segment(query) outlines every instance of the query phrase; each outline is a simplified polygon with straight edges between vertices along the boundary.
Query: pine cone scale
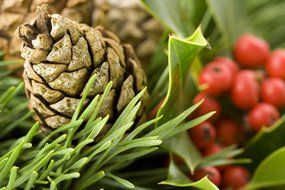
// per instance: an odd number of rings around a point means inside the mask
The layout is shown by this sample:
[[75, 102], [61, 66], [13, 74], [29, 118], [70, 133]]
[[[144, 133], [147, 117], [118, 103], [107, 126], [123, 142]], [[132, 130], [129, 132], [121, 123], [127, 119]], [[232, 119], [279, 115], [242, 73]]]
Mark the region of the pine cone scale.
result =
[[35, 64], [32, 66], [34, 71], [40, 76], [47, 82], [51, 82], [58, 78], [61, 73], [67, 70], [67, 66], [62, 64], [57, 64], [45, 63], [41, 63], [39, 64]]
[[68, 71], [73, 71], [78, 70], [82, 68], [86, 68], [90, 70], [92, 67], [92, 63], [91, 58], [89, 54], [88, 46], [87, 42], [84, 38], [80, 38], [75, 46], [72, 47], [72, 58], [70, 63], [68, 67]]
[[51, 104], [60, 101], [64, 96], [62, 92], [51, 89], [45, 85], [40, 83], [38, 83], [32, 80], [32, 86], [28, 89], [33, 92], [33, 94], [40, 96], [41, 95], [44, 99], [46, 101]]
[[[44, 83], [45, 81], [45, 80], [41, 78], [43, 77], [41, 77], [34, 71], [33, 67], [29, 61], [25, 61], [24, 65], [25, 73], [24, 71], [24, 76], [27, 76], [27, 78], [35, 81], [40, 83]], [[24, 52], [24, 49], [23, 50]]]

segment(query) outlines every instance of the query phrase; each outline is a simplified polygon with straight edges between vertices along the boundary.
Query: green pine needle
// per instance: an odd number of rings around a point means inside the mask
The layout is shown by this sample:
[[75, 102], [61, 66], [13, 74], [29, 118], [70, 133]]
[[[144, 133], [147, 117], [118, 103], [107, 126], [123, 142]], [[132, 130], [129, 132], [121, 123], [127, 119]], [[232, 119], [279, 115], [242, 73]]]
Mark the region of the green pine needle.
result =
[[[121, 167], [117, 164], [123, 162], [129, 164], [135, 159], [157, 150], [163, 139], [166, 135], [169, 137], [176, 134], [186, 127], [181, 124], [182, 128], [176, 128], [185, 118], [199, 106], [199, 103], [187, 110], [176, 118], [154, 129], [153, 126], [161, 117], [148, 121], [137, 127], [132, 132], [126, 133], [134, 124], [134, 118], [140, 107], [140, 98], [143, 94], [145, 90], [138, 94], [127, 106], [108, 132], [98, 142], [94, 143], [94, 139], [96, 139], [108, 121], [108, 116], [102, 119], [96, 116], [104, 100], [111, 88], [111, 82], [102, 96], [94, 98], [93, 102], [84, 111], [80, 116], [80, 113], [83, 104], [79, 104], [76, 111], [72, 122], [55, 130], [40, 141], [37, 146], [32, 146], [32, 138], [37, 135], [39, 128], [39, 123], [35, 124], [30, 130], [26, 136], [17, 141], [16, 145], [0, 158], [0, 186], [7, 189], [16, 188], [21, 188], [28, 189], [40, 187], [44, 184], [50, 184], [50, 189], [58, 189], [59, 187], [64, 187], [68, 189], [71, 181], [80, 189], [96, 185], [107, 173], [107, 177], [120, 183], [128, 188], [134, 188], [133, 184], [107, 171], [115, 171]], [[1, 99], [5, 106], [10, 103], [22, 85], [21, 83], [18, 88], [11, 88], [3, 95]], [[81, 102], [84, 102], [84, 97], [87, 97], [89, 89], [87, 85]], [[14, 165], [22, 160], [19, 169]], [[88, 121], [83, 126], [83, 118]], [[151, 130], [148, 134], [144, 132]]]

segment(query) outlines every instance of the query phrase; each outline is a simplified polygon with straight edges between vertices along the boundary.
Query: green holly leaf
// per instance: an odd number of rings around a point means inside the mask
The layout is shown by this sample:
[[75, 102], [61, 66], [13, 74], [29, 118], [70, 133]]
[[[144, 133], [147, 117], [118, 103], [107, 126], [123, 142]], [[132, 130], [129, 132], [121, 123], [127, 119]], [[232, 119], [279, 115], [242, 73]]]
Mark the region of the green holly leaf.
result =
[[[163, 118], [158, 122], [163, 123], [176, 116], [179, 112], [180, 113], [186, 108], [191, 106], [193, 97], [197, 92], [197, 86], [194, 82], [191, 75], [190, 68], [194, 61], [200, 50], [207, 46], [208, 44], [202, 33], [199, 27], [191, 36], [185, 39], [178, 38], [174, 36], [170, 36], [169, 40], [168, 49], [169, 61], [168, 59], [169, 77], [168, 91], [166, 97], [162, 106], [158, 112], [158, 116], [163, 115]], [[192, 89], [188, 91], [184, 89]]]
[[285, 189], [285, 169], [284, 171], [285, 165], [285, 147], [283, 147], [275, 151], [262, 161], [255, 171], [252, 178], [250, 182], [244, 189], [246, 190], [267, 189]]
[[[193, 73], [190, 69], [195, 63], [196, 68], [199, 63], [197, 56], [200, 50], [208, 44], [203, 35], [199, 27], [192, 35], [186, 39], [182, 39], [172, 36], [170, 36], [168, 48], [168, 54], [169, 58], [168, 63], [168, 72], [169, 76], [168, 91], [163, 103], [157, 114], [159, 116], [163, 115], [162, 119], [157, 124], [162, 124], [181, 113], [184, 109], [191, 106], [193, 98], [197, 94], [198, 90], [196, 83], [194, 82]], [[186, 134], [182, 134], [174, 137], [168, 140], [164, 143], [164, 147], [170, 151], [180, 156], [186, 163], [191, 172], [195, 171], [194, 170], [200, 162], [201, 158], [200, 154]], [[204, 121], [200, 121], [198, 124]]]
[[285, 114], [283, 117], [276, 122], [273, 126], [266, 128], [262, 128], [247, 144], [244, 148], [244, 152], [238, 157], [249, 158], [253, 161], [252, 162], [248, 167], [253, 171], [266, 157], [279, 148], [285, 146], [285, 140], [284, 142], [285, 132]]
[[205, 0], [201, 1], [181, 0], [165, 0], [161, 1], [155, 0], [141, 0], [145, 5], [148, 11], [152, 14], [178, 36], [185, 37], [189, 35], [200, 25], [201, 25], [204, 34], [210, 43], [212, 47], [211, 51], [203, 51], [203, 59], [206, 60], [210, 59], [219, 53], [229, 53], [232, 46], [238, 36], [248, 31], [245, 21], [246, 19], [245, 1], [241, 0]]

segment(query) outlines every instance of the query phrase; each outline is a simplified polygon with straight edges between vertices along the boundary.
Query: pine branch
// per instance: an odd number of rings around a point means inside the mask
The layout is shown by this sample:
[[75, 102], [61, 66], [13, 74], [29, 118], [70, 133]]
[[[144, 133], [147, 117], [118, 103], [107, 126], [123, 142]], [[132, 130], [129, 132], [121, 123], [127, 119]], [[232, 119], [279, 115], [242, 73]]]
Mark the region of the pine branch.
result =
[[[111, 83], [109, 83], [103, 95], [95, 97], [92, 103], [83, 111], [80, 103], [77, 109], [70, 124], [63, 126], [52, 132], [47, 136], [37, 145], [30, 146], [33, 142], [32, 139], [36, 137], [39, 129], [39, 124], [34, 125], [26, 136], [20, 139], [14, 147], [0, 158], [0, 183], [2, 187], [10, 188], [39, 188], [44, 184], [49, 184], [51, 189], [61, 188], [68, 190], [73, 183], [79, 189], [95, 184], [102, 178], [107, 177], [128, 187], [132, 187], [131, 183], [116, 176], [112, 173], [122, 168], [118, 166], [123, 163], [128, 163], [125, 167], [135, 159], [156, 150], [163, 140], [191, 127], [191, 125], [179, 124], [202, 103], [199, 103], [190, 108], [177, 117], [160, 126], [153, 128], [153, 124], [162, 117], [144, 123], [131, 132], [127, 132], [134, 124], [134, 117], [138, 110], [140, 105], [140, 98], [144, 92], [139, 93], [128, 105], [113, 125], [107, 134], [100, 138], [99, 142], [94, 143], [100, 134], [100, 132], [108, 122], [108, 116], [101, 118], [97, 117], [98, 112], [111, 87]], [[89, 80], [83, 95], [82, 101], [83, 103], [91, 87], [94, 77]], [[10, 99], [14, 95], [17, 87], [5, 95], [4, 100]], [[84, 125], [82, 123], [85, 118], [88, 118]], [[208, 118], [208, 116], [201, 120]]]

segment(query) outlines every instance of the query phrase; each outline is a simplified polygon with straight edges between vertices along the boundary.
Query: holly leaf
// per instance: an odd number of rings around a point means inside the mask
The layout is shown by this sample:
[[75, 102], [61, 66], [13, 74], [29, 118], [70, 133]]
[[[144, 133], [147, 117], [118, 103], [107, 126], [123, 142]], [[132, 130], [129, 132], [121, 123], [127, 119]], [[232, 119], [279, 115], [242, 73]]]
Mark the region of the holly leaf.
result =
[[183, 173], [175, 164], [173, 160], [174, 159], [171, 159], [170, 164], [168, 171], [168, 176], [167, 180], [161, 182], [158, 184], [164, 185], [168, 185], [178, 187], [189, 187], [198, 189], [203, 190], [207, 189], [208, 190], [218, 190], [218, 189], [206, 176], [200, 180], [196, 182], [193, 182], [185, 175]]
[[161, 1], [153, 0], [141, 0], [145, 5], [148, 11], [152, 14], [172, 31], [180, 37], [185, 37], [192, 33], [200, 24], [204, 33], [204, 34], [213, 47], [211, 51], [205, 51], [204, 54], [210, 58], [218, 53], [224, 52], [229, 53], [232, 45], [235, 42], [236, 38], [247, 31], [246, 23], [245, 22], [246, 18], [245, 1], [241, 0], [209, 0], [201, 1], [179, 0], [165, 0]]
[[253, 176], [249, 184], [244, 188], [245, 190], [266, 189], [284, 189], [285, 187], [285, 169], [284, 171], [285, 165], [285, 147], [283, 147], [275, 151], [262, 161], [255, 171]]
[[[165, 122], [174, 117], [179, 113], [180, 113], [192, 104], [192, 101], [190, 97], [197, 93], [197, 85], [191, 79], [192, 77], [189, 73], [189, 69], [201, 49], [203, 49], [208, 44], [201, 31], [200, 26], [191, 36], [185, 39], [178, 38], [174, 36], [170, 36], [168, 46], [168, 51], [169, 59], [168, 57], [169, 78], [168, 91], [166, 96], [164, 102], [158, 112], [158, 116], [163, 115], [163, 118], [158, 122], [161, 124], [165, 123]], [[191, 89], [186, 95], [186, 89]]]
[[[206, 5], [205, 1], [174, 0], [176, 1], [170, 0], [157, 1], [155, 0], [141, 0], [144, 5], [145, 5], [146, 9], [172, 32], [174, 32], [177, 36], [182, 37], [187, 37], [194, 32], [201, 22], [201, 21], [206, 10]], [[157, 66], [161, 66], [161, 64], [152, 64], [155, 68], [155, 70], [161, 72], [155, 72], [160, 74], [159, 76], [159, 80], [152, 80], [153, 78], [157, 78], [157, 74], [151, 75], [151, 81], [155, 81], [155, 85], [152, 89], [151, 96], [153, 97], [150, 105], [147, 110], [150, 111], [160, 102], [164, 99], [167, 93], [168, 80], [169, 76], [169, 67], [156, 67]], [[192, 84], [197, 81], [192, 79], [192, 76], [187, 76], [187, 79], [181, 79], [185, 81], [190, 85], [184, 85], [184, 89], [185, 93], [191, 92], [187, 95], [190, 97], [183, 99], [187, 100], [183, 107], [179, 110], [182, 111], [192, 105], [191, 99], [193, 99], [195, 93], [197, 93], [197, 86]], [[191, 70], [196, 74], [198, 72], [197, 67], [199, 70], [199, 64], [192, 64]], [[184, 65], [188, 68], [190, 62]], [[187, 72], [190, 69], [183, 69]], [[194, 63], [198, 63], [198, 61], [194, 61]], [[166, 117], [162, 122], [166, 121]], [[150, 68], [153, 69], [151, 65]], [[187, 54], [181, 53], [185, 55]], [[160, 69], [164, 68], [164, 70]], [[178, 78], [181, 76], [177, 76]], [[153, 86], [153, 84], [150, 85]]]
[[247, 144], [244, 148], [244, 152], [238, 157], [249, 158], [252, 160], [252, 163], [248, 166], [253, 172], [257, 166], [269, 155], [274, 151], [281, 147], [285, 146], [285, 140], [284, 142], [285, 132], [285, 114], [283, 117], [276, 122], [273, 126], [266, 128], [262, 128]]

